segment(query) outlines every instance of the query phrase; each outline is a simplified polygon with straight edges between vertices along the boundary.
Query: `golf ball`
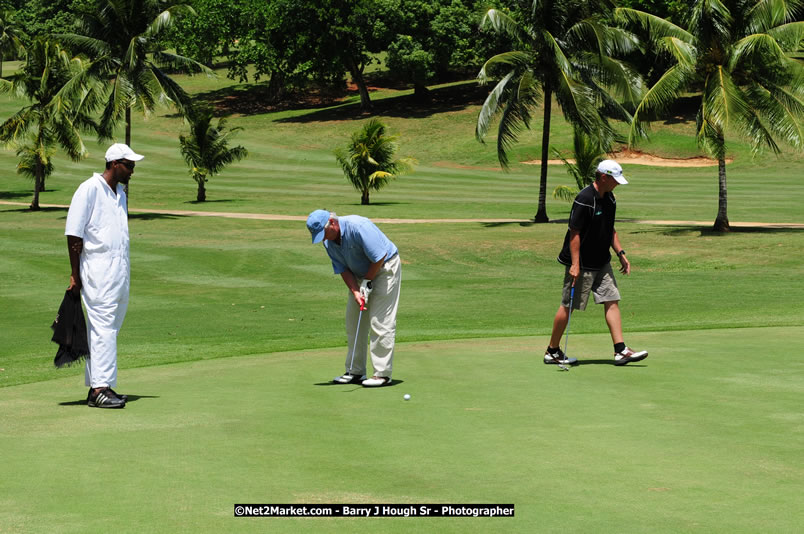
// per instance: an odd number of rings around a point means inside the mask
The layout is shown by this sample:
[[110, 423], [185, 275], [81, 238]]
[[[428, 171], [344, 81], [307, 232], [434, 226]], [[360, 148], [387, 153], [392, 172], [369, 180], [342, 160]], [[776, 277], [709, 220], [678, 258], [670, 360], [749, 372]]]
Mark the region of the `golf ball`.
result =
[[410, 394], [405, 394], [403, 397], [405, 401], [410, 400], [411, 397]]

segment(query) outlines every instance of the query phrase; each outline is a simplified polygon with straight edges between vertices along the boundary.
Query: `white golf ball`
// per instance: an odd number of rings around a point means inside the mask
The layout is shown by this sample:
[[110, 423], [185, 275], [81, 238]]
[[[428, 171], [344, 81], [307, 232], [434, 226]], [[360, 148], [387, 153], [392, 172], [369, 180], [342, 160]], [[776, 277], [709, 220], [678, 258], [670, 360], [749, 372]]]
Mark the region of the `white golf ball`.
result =
[[410, 400], [411, 397], [410, 394], [405, 394], [403, 397], [405, 401]]

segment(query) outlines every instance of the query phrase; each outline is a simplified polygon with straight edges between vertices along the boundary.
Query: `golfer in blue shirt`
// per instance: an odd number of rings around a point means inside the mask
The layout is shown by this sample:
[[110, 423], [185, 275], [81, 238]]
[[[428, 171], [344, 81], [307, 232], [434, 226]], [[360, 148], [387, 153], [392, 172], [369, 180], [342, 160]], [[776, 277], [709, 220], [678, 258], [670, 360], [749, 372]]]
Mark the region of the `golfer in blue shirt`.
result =
[[[313, 245], [322, 241], [332, 264], [335, 275], [339, 273], [351, 294], [347, 300], [346, 319], [346, 330], [348, 338], [348, 347], [344, 374], [334, 379], [334, 383], [345, 384], [361, 383], [364, 387], [380, 387], [391, 383], [392, 368], [395, 340], [396, 320], [401, 284], [401, 264], [397, 247], [367, 218], [355, 215], [340, 217], [326, 210], [316, 210], [310, 214], [307, 220], [307, 227], [311, 234]], [[366, 336], [370, 338], [370, 351], [374, 374], [366, 380], [367, 345]]]

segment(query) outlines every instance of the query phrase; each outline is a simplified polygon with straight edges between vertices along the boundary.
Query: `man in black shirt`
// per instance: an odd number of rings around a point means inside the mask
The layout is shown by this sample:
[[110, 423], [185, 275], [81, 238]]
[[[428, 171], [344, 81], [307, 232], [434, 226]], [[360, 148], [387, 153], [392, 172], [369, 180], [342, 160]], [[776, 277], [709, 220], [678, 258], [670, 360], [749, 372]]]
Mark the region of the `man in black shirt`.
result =
[[620, 272], [626, 275], [630, 273], [631, 268], [614, 226], [616, 209], [616, 201], [612, 192], [617, 185], [628, 183], [623, 175], [621, 166], [613, 160], [604, 160], [597, 167], [595, 181], [580, 192], [575, 198], [570, 216], [569, 226], [558, 261], [566, 266], [562, 300], [555, 317], [549, 346], [544, 356], [544, 363], [576, 364], [578, 359], [566, 357], [559, 347], [562, 336], [569, 320], [570, 310], [570, 295], [572, 288], [576, 288], [572, 305], [574, 309], [585, 310], [590, 292], [594, 295], [595, 302], [604, 305], [605, 317], [614, 345], [614, 365], [621, 365], [645, 359], [648, 355], [648, 351], [635, 351], [624, 344], [619, 306], [620, 295], [610, 262], [611, 256], [609, 249], [613, 248], [620, 262]]

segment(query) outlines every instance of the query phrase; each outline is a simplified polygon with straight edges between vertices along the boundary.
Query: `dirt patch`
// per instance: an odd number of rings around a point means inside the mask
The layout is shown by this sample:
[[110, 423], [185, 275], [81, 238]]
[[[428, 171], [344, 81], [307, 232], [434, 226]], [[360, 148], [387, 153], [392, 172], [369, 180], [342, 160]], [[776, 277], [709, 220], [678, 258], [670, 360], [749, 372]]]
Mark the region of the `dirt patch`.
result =
[[[630, 164], [654, 166], [669, 167], [701, 167], [718, 166], [718, 161], [712, 159], [700, 156], [687, 158], [664, 158], [636, 150], [622, 150], [609, 154], [610, 158], [615, 160], [621, 164]], [[562, 160], [548, 160], [548, 165], [558, 165], [563, 164]], [[540, 165], [540, 160], [525, 161], [521, 163], [532, 165]], [[732, 163], [733, 158], [726, 158], [726, 164]], [[567, 161], [575, 161], [571, 159]]]

